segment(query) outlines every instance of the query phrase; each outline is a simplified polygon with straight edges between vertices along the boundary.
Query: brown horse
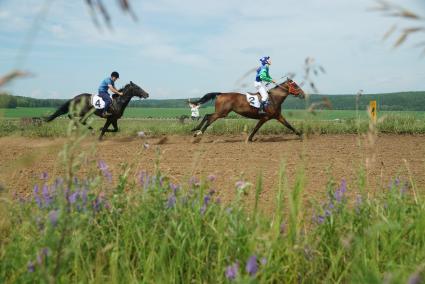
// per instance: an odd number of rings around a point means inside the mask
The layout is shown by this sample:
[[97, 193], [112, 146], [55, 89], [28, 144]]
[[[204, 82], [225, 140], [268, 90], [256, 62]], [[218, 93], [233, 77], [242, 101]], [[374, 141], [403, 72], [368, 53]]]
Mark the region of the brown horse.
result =
[[[289, 95], [292, 95], [304, 99], [305, 97], [305, 93], [295, 82], [288, 78], [286, 81], [269, 90], [269, 103], [265, 110], [265, 114], [259, 114], [259, 109], [254, 107], [249, 104], [244, 94], [234, 92], [232, 93], [209, 93], [205, 95], [200, 99], [193, 103], [202, 104], [216, 98], [215, 107], [215, 112], [212, 114], [206, 114], [200, 124], [191, 131], [197, 131], [194, 135], [195, 137], [204, 133], [207, 128], [217, 119], [226, 117], [231, 111], [233, 111], [245, 117], [260, 120], [250, 134], [247, 141], [252, 142], [253, 137], [263, 124], [269, 120], [275, 119], [291, 130], [301, 138], [302, 137], [302, 133], [296, 130], [281, 114], [281, 105]], [[259, 96], [259, 93], [255, 94]]]

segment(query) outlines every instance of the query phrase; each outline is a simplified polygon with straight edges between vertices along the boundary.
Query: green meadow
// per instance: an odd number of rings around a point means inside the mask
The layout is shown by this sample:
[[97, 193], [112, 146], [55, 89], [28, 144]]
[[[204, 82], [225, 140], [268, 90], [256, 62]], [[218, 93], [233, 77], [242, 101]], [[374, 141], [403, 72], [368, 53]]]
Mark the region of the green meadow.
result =
[[[283, 113], [287, 118], [298, 119], [329, 120], [342, 119], [346, 120], [356, 119], [357, 115], [355, 110], [318, 110], [312, 113], [297, 109], [295, 110], [283, 110]], [[184, 115], [190, 116], [190, 108], [150, 108], [130, 107], [125, 110], [124, 118], [178, 118]], [[40, 117], [48, 115], [54, 112], [55, 108], [42, 108], [21, 107], [13, 109], [6, 108], [0, 109], [0, 118], [11, 118], [34, 117]], [[425, 119], [425, 111], [382, 111], [378, 113], [378, 117], [394, 116], [407, 117], [412, 117], [418, 119]], [[202, 107], [200, 111], [201, 116], [215, 111], [213, 107]], [[359, 118], [367, 120], [368, 116], [365, 110], [358, 111]], [[228, 116], [233, 119], [239, 116], [233, 113]]]

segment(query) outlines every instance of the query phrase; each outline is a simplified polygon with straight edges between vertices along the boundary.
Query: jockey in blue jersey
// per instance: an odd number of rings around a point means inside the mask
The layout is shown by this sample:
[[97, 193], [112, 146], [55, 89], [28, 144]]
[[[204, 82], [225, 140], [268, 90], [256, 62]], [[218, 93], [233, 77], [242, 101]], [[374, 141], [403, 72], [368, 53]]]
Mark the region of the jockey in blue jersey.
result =
[[267, 87], [266, 85], [271, 82], [274, 83], [276, 82], [270, 77], [269, 72], [269, 67], [272, 63], [270, 58], [269, 56], [265, 56], [260, 59], [261, 65], [257, 70], [256, 77], [254, 85], [257, 90], [260, 94], [261, 95], [260, 104], [259, 114], [264, 114], [265, 112], [265, 105], [268, 99], [268, 92]]
[[119, 77], [119, 73], [115, 71], [111, 73], [111, 76], [103, 80], [100, 85], [98, 89], [98, 95], [104, 100], [105, 104], [104, 110], [103, 111], [103, 115], [104, 117], [112, 115], [112, 113], [108, 112], [108, 109], [112, 102], [112, 100], [108, 92], [108, 90], [115, 94], [122, 96], [123, 94], [116, 89], [114, 84], [115, 82]]

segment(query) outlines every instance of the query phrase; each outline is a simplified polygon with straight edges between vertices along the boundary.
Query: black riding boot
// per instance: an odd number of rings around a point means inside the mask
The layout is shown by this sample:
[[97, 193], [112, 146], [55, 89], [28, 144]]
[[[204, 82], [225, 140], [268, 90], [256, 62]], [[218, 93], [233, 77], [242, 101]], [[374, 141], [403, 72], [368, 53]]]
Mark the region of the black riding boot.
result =
[[112, 113], [108, 111], [109, 109], [110, 110], [109, 106], [108, 109], [106, 108], [104, 109], [102, 115], [103, 117], [107, 117], [112, 115]]
[[265, 114], [266, 113], [265, 108], [265, 102], [261, 101], [260, 104], [259, 112], [257, 113], [261, 114]]

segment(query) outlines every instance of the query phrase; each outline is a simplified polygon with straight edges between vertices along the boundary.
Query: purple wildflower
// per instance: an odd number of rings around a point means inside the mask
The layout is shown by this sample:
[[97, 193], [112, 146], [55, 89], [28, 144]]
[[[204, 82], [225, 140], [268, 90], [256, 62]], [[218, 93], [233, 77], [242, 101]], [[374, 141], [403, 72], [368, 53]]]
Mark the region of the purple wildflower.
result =
[[50, 221], [53, 227], [54, 225], [54, 228], [57, 224], [58, 220], [58, 212], [59, 214], [58, 210], [53, 210], [51, 211], [50, 211], [48, 216], [49, 216]]
[[252, 255], [248, 260], [248, 261], [246, 265], [246, 272], [250, 274], [249, 275], [253, 276], [257, 273], [258, 269], [257, 257], [254, 255]]
[[245, 182], [241, 180], [239, 182], [238, 180], [235, 184], [235, 186], [237, 189], [241, 189], [244, 188], [245, 184]]
[[318, 216], [316, 216], [315, 220], [318, 224], [322, 224], [324, 222], [325, 218], [324, 216], [320, 215]]
[[400, 179], [398, 176], [394, 181], [394, 184], [397, 188], [400, 184]]
[[204, 205], [206, 205], [206, 207], [209, 203], [211, 199], [211, 196], [208, 194], [204, 196]]
[[142, 171], [140, 174], [140, 178], [139, 178], [141, 186], [142, 186], [144, 190], [147, 190], [149, 186], [150, 182], [150, 177], [147, 171]]
[[345, 179], [343, 179], [341, 183], [340, 188], [339, 188], [335, 191], [334, 196], [335, 200], [339, 203], [342, 202], [343, 196], [344, 198], [344, 193], [345, 193], [347, 188]]
[[412, 274], [409, 278], [407, 283], [410, 284], [419, 284], [424, 282], [422, 282], [422, 278], [420, 274], [420, 273], [416, 272]]
[[98, 162], [98, 166], [99, 168], [102, 172], [105, 178], [110, 182], [112, 182], [112, 174], [111, 174], [107, 165], [103, 160], [101, 160]]
[[200, 209], [201, 216], [202, 215], [204, 215], [207, 209], [207, 206], [204, 204]]
[[331, 215], [332, 213], [330, 210], [326, 209], [325, 212], [325, 217], [327, 217]]
[[166, 204], [166, 208], [168, 209], [174, 207], [176, 203], [176, 196], [173, 194], [169, 196]]
[[357, 214], [361, 213], [360, 212], [360, 209], [362, 205], [362, 197], [361, 195], [357, 195], [356, 199], [356, 203], [355, 208]]
[[214, 182], [216, 180], [216, 176], [211, 174], [210, 175], [209, 174], [207, 178], [210, 182]]
[[409, 183], [407, 181], [402, 185], [404, 186], [401, 186], [400, 190], [400, 194], [403, 195], [404, 195], [409, 187]]
[[42, 194], [45, 204], [45, 205], [47, 208], [50, 204], [52, 200], [52, 197], [50, 195], [47, 184], [44, 184], [42, 190]]
[[98, 195], [98, 198], [97, 196], [93, 202], [92, 201], [92, 206], [94, 211], [97, 212], [100, 210], [102, 204], [102, 200]]
[[179, 190], [179, 185], [175, 184], [170, 182], [169, 185], [170, 189], [173, 191], [174, 195], [176, 195], [178, 190]]
[[[92, 203], [92, 206], [94, 211], [97, 212], [100, 210], [102, 205], [104, 205], [104, 193], [102, 192], [101, 191]], [[108, 205], [106, 201], [105, 204], [106, 205]]]
[[43, 259], [44, 261], [47, 257], [49, 252], [49, 249], [46, 247], [44, 248], [38, 253], [37, 258], [37, 262], [40, 266], [43, 262]]
[[260, 261], [261, 265], [263, 265], [263, 266], [267, 264], [267, 260], [264, 256], [263, 259], [262, 257]]
[[189, 180], [189, 184], [192, 186], [198, 187], [199, 185], [200, 187], [200, 182], [198, 178], [194, 176], [192, 176]]
[[251, 184], [245, 181], [241, 180], [240, 180], [236, 182], [235, 185], [237, 191], [245, 193], [245, 191]]
[[234, 263], [234, 264], [227, 267], [225, 273], [225, 275], [228, 280], [232, 280], [236, 279], [238, 272], [239, 267], [238, 263]]
[[76, 190], [75, 192], [74, 192], [68, 196], [68, 201], [70, 204], [74, 204], [76, 201], [79, 194]]
[[38, 193], [39, 192], [39, 188], [38, 185], [35, 185], [33, 190], [34, 198], [35, 201], [39, 208], [43, 207], [42, 206], [42, 202], [40, 197]]
[[163, 186], [164, 178], [165, 177], [161, 176], [159, 178], [159, 184], [162, 189]]
[[54, 186], [56, 187], [54, 188], [56, 188], [63, 184], [63, 178], [61, 177], [57, 177], [59, 178], [56, 178]]
[[40, 179], [43, 180], [47, 180], [48, 179], [48, 175], [47, 172], [43, 172], [40, 176]]
[[33, 261], [29, 261], [27, 265], [28, 272], [33, 273], [35, 270], [35, 263]]
[[87, 189], [83, 189], [81, 192], [81, 197], [83, 205], [84, 207], [87, 202], [87, 195], [88, 191]]

